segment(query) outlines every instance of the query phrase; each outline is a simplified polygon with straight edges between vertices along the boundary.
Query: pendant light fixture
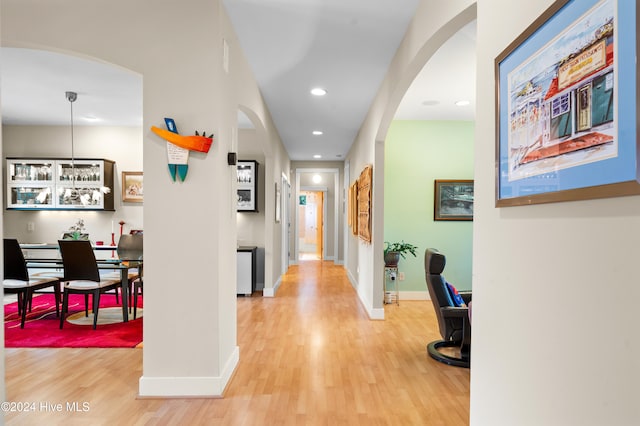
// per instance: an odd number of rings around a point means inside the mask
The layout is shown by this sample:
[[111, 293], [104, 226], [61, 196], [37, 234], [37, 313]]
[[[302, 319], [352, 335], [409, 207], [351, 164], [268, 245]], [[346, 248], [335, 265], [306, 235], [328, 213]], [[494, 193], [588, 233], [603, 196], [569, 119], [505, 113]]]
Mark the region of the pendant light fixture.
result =
[[70, 104], [70, 121], [71, 143], [71, 188], [59, 188], [59, 196], [62, 196], [64, 200], [71, 201], [71, 204], [75, 204], [75, 201], [79, 199], [80, 202], [83, 206], [87, 206], [91, 204], [99, 204], [103, 194], [109, 193], [111, 189], [107, 187], [103, 186], [98, 190], [94, 188], [84, 188], [79, 191], [76, 187], [75, 156], [74, 145], [74, 137], [73, 104], [77, 99], [77, 92], [67, 91], [65, 95]]

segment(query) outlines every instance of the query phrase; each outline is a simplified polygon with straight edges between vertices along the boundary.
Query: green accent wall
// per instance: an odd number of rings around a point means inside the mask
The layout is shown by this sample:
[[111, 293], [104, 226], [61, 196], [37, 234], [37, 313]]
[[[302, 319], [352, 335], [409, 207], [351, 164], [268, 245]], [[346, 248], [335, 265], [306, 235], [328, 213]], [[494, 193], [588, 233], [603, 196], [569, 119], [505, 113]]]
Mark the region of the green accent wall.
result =
[[399, 271], [405, 273], [405, 281], [399, 281], [399, 291], [426, 291], [424, 267], [424, 250], [429, 247], [436, 248], [446, 256], [447, 263], [443, 275], [460, 290], [471, 290], [472, 240], [472, 221], [434, 221], [434, 180], [439, 179], [474, 179], [474, 122], [462, 121], [408, 121], [400, 120], [392, 122], [385, 142], [384, 179], [384, 241], [405, 241], [418, 246], [418, 258], [411, 256], [400, 260]]

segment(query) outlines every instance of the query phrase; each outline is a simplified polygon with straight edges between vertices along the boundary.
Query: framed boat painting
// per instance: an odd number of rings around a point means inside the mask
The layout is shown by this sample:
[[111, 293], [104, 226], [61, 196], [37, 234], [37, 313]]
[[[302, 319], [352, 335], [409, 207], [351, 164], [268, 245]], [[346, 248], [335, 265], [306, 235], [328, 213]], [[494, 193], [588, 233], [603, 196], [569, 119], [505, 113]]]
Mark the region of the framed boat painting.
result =
[[496, 206], [501, 207], [640, 194], [638, 179], [637, 96], [638, 92], [636, 58], [638, 46], [636, 2], [617, 0], [557, 0], [495, 59], [496, 91]]
[[474, 199], [474, 180], [435, 180], [434, 195], [434, 221], [473, 221]]

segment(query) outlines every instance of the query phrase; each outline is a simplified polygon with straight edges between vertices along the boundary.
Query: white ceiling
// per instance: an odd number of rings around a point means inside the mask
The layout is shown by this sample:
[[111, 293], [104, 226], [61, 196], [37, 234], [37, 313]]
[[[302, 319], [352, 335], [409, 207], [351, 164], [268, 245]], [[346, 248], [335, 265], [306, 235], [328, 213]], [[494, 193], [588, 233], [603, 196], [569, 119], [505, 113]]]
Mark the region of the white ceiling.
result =
[[[476, 64], [476, 21], [474, 20], [451, 37], [430, 59], [408, 89], [396, 112], [395, 119], [402, 120], [460, 120], [471, 121], [475, 120]], [[464, 100], [469, 101], [469, 105], [456, 107], [455, 103]]]
[[[402, 38], [419, 0], [224, 0], [241, 44], [291, 160], [312, 160], [314, 154], [322, 155], [321, 161], [334, 161], [344, 158], [357, 133]], [[142, 76], [107, 64], [49, 52], [3, 47], [0, 51], [0, 92], [3, 123], [22, 125], [69, 125], [70, 107], [65, 91], [78, 91], [78, 99], [74, 104], [74, 125], [142, 126]], [[474, 120], [475, 105], [475, 21], [450, 39], [430, 60], [404, 97], [395, 118], [405, 120]], [[324, 87], [329, 93], [321, 98], [314, 97], [308, 91], [315, 86]], [[464, 99], [472, 102], [468, 107], [456, 107], [453, 102]], [[251, 126], [243, 114], [239, 114], [239, 127]], [[311, 135], [313, 130], [323, 130], [323, 136]]]
[[3, 123], [14, 125], [70, 125], [70, 104], [65, 95], [66, 91], [78, 92], [77, 100], [73, 103], [74, 113], [74, 125], [131, 126], [142, 126], [142, 77], [132, 72], [103, 63], [47, 51], [16, 48], [1, 48], [0, 53], [0, 99]]

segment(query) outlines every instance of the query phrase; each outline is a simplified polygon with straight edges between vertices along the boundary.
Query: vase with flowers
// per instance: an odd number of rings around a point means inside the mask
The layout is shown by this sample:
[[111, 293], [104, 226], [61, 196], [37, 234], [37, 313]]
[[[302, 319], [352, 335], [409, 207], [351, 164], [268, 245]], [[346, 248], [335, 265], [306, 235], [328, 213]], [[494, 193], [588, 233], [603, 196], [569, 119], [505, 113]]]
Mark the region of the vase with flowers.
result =
[[63, 234], [63, 239], [82, 240], [88, 240], [90, 235], [84, 231], [86, 231], [84, 221], [83, 219], [78, 219], [76, 223], [71, 226], [68, 231]]

